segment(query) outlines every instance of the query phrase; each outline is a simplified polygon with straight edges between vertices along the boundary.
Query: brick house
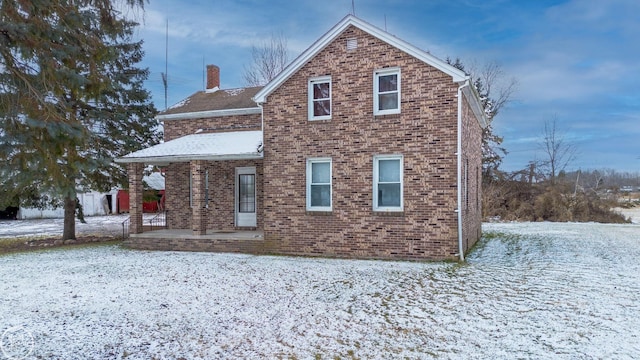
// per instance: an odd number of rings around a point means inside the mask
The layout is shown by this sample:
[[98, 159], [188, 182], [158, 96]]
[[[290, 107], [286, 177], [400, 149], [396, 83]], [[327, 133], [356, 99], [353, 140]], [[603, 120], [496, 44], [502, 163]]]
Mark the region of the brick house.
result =
[[[117, 159], [128, 166], [131, 200], [130, 246], [140, 248], [225, 251], [390, 259], [464, 259], [464, 253], [479, 239], [481, 230], [481, 133], [486, 121], [477, 95], [466, 74], [423, 51], [355, 17], [347, 16], [307, 49], [264, 88], [219, 90], [219, 68], [207, 66], [207, 90], [196, 93], [157, 117], [164, 122], [165, 143]], [[133, 204], [141, 204], [141, 172], [146, 163], [166, 167], [167, 229], [144, 233], [141, 213]]]

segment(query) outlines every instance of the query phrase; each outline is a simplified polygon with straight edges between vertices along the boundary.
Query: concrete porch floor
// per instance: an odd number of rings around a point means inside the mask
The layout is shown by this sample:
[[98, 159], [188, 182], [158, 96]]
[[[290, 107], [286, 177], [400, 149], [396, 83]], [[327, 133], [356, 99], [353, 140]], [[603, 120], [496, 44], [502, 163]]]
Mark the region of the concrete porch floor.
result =
[[124, 245], [130, 248], [144, 250], [183, 251], [220, 252], [247, 253], [262, 253], [269, 252], [265, 243], [263, 231], [231, 230], [227, 231], [219, 230], [208, 230], [206, 235], [194, 235], [191, 229], [160, 229], [158, 230], [148, 231], [138, 234], [130, 234], [128, 239], [124, 240]]
[[169, 240], [174, 239], [221, 240], [259, 240], [263, 239], [263, 231], [233, 230], [207, 230], [207, 235], [194, 235], [191, 229], [162, 229], [158, 230], [146, 231], [139, 234], [129, 234], [130, 238], [160, 238]]

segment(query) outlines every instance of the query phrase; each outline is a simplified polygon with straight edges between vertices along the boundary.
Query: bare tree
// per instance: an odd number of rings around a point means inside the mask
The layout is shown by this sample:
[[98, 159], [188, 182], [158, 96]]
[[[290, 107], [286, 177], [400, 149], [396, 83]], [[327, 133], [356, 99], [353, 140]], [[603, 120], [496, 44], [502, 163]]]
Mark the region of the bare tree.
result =
[[546, 166], [548, 175], [552, 185], [555, 183], [555, 179], [558, 173], [564, 170], [571, 162], [575, 160], [577, 149], [575, 144], [568, 141], [564, 132], [557, 129], [557, 117], [555, 117], [550, 121], [545, 121], [543, 138], [539, 146], [547, 158], [544, 164]]
[[471, 61], [470, 66], [466, 67], [458, 57], [454, 60], [447, 58], [447, 63], [463, 71], [472, 77], [474, 87], [478, 92], [486, 116], [488, 121], [488, 126], [483, 129], [482, 138], [483, 166], [483, 175], [486, 178], [496, 171], [499, 166], [506, 151], [501, 145], [503, 141], [502, 137], [497, 135], [493, 130], [492, 121], [498, 114], [511, 100], [518, 86], [518, 80], [514, 77], [508, 77], [500, 64], [495, 61], [488, 62], [483, 65], [478, 65], [477, 61]]
[[514, 77], [506, 78], [507, 75], [500, 64], [494, 60], [485, 64], [476, 71], [474, 68], [471, 69], [472, 75], [484, 85], [484, 89], [480, 89], [481, 94], [486, 94], [486, 99], [485, 110], [489, 119], [492, 120], [499, 112], [511, 99], [518, 86], [518, 80]]
[[282, 71], [287, 65], [289, 60], [288, 56], [287, 41], [286, 37], [282, 34], [277, 35], [273, 34], [270, 39], [262, 42], [261, 44], [252, 46], [252, 62], [250, 66], [245, 68], [243, 76], [246, 86], [259, 86], [264, 85], [270, 81]]

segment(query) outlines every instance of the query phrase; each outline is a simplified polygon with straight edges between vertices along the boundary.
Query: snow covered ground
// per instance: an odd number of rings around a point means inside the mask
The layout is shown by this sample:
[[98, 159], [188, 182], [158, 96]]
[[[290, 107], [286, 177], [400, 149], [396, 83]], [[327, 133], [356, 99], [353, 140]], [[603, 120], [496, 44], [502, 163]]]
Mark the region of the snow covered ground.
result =
[[[0, 220], [0, 240], [3, 238], [11, 238], [25, 236], [62, 236], [64, 219], [49, 218], [46, 219], [8, 220]], [[122, 234], [122, 222], [128, 218], [129, 214], [121, 214], [119, 215], [112, 215], [85, 217], [86, 225], [76, 220], [76, 233], [80, 235], [85, 234], [115, 235]], [[154, 214], [144, 214], [145, 221], [156, 215]]]
[[639, 224], [640, 224], [640, 207], [636, 207], [627, 209], [623, 208], [615, 208], [614, 210], [618, 212], [628, 218], [631, 219], [632, 223]]
[[30, 357], [48, 359], [124, 358], [129, 359], [197, 359], [322, 358], [496, 358], [501, 359], [524, 358], [640, 358], [640, 226], [562, 223], [494, 223], [483, 225], [488, 235], [468, 258], [468, 264], [343, 260], [222, 254], [132, 251], [115, 246], [60, 249], [0, 256], [0, 330], [5, 351], [23, 355], [33, 347]]

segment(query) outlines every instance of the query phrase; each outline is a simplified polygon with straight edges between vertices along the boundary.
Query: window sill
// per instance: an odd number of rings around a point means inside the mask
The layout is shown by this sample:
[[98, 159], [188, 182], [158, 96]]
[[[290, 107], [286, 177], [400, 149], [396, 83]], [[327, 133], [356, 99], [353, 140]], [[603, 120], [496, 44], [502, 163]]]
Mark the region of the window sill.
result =
[[330, 211], [319, 211], [307, 210], [306, 213], [306, 215], [313, 216], [332, 216], [334, 212]]
[[404, 217], [404, 215], [405, 215], [403, 210], [395, 211], [388, 211], [374, 210], [373, 213], [373, 215], [379, 216], [390, 217]]
[[394, 111], [394, 112], [376, 113], [374, 111], [374, 117], [390, 117], [394, 116], [401, 115], [401, 111]]

